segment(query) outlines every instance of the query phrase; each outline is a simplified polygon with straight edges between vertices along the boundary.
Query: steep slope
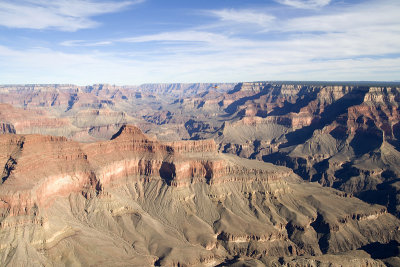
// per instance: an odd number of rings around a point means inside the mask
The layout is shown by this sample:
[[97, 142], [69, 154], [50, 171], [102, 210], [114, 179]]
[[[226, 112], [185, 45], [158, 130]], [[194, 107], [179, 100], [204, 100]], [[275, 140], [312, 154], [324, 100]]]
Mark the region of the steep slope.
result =
[[274, 83], [261, 82], [238, 84], [235, 89], [220, 97], [222, 106], [228, 114], [223, 124], [214, 136], [222, 151], [235, 154], [247, 158], [253, 158], [289, 167], [305, 180], [316, 181], [324, 185], [333, 187], [355, 195], [371, 203], [377, 203], [387, 206], [392, 213], [399, 216], [400, 204], [398, 196], [399, 192], [398, 178], [400, 177], [399, 160], [399, 120], [400, 87], [396, 84], [369, 85], [365, 83], [340, 85], [316, 83]]
[[[96, 84], [91, 86], [61, 85], [0, 85], [0, 103], [10, 104], [13, 108], [12, 112], [19, 115], [15, 116], [8, 114], [0, 114], [0, 120], [21, 125], [15, 129], [17, 133], [25, 134], [30, 133], [48, 134], [63, 136], [82, 142], [91, 142], [108, 139], [111, 133], [116, 131], [124, 124], [132, 124], [139, 125], [146, 131], [156, 135], [161, 139], [168, 140], [179, 140], [183, 138], [189, 139], [191, 135], [186, 129], [186, 122], [195, 118], [210, 118], [210, 112], [205, 105], [202, 109], [202, 96], [216, 90], [219, 95], [233, 88], [234, 84], [221, 84], [194, 83], [190, 84], [148, 84], [137, 86], [119, 86], [103, 84]], [[32, 117], [30, 113], [38, 115]], [[59, 125], [61, 120], [64, 125]], [[185, 110], [180, 108], [186, 106]], [[6, 130], [9, 126], [4, 126]]]
[[166, 141], [214, 139], [219, 151], [238, 155], [244, 158], [257, 159], [291, 168], [305, 180], [313, 181], [345, 191], [369, 202], [385, 205], [391, 213], [400, 216], [399, 177], [400, 124], [399, 111], [400, 87], [398, 83], [367, 83], [277, 82], [252, 82], [254, 83], [219, 84], [217, 89], [214, 84], [150, 84], [139, 86], [119, 86], [100, 84], [89, 86], [63, 85], [26, 85], [0, 86], [0, 101], [8, 104], [0, 104], [0, 133], [28, 134], [33, 133], [64, 136], [80, 142], [94, 142], [108, 139], [124, 124], [137, 124], [147, 134]]
[[220, 153], [214, 140], [161, 142], [146, 136], [136, 127], [124, 126], [108, 141], [83, 144], [61, 137], [6, 134], [0, 136], [0, 163], [4, 166], [0, 191], [1, 228], [0, 237], [0, 261], [3, 266], [81, 265], [110, 266], [197, 265], [212, 265], [233, 263], [306, 265], [318, 262], [332, 263], [344, 257], [354, 265], [379, 265], [383, 262], [370, 257], [397, 260], [395, 252], [382, 257], [373, 254], [369, 248], [377, 244], [394, 248], [400, 240], [400, 221], [381, 206], [368, 204], [334, 189], [324, 188], [317, 184], [304, 182], [288, 168]]

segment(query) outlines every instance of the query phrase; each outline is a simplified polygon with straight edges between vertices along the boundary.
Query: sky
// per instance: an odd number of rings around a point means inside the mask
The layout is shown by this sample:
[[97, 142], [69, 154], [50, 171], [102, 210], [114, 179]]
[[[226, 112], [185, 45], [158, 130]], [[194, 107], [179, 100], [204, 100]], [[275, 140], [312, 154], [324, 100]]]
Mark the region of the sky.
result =
[[186, 0], [0, 0], [0, 84], [63, 83], [85, 85], [100, 83], [123, 85], [135, 85], [145, 83], [270, 81], [276, 80], [321, 81], [400, 81], [400, 0]]

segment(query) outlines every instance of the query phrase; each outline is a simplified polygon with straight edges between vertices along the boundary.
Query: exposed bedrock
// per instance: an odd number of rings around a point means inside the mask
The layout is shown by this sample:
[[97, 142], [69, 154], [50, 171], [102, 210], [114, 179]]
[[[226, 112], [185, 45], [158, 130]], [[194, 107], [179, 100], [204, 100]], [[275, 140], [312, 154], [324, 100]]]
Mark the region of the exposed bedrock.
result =
[[[203, 264], [315, 266], [336, 263], [355, 266], [388, 264], [398, 266], [398, 218], [400, 214], [400, 123], [399, 108], [400, 92], [398, 84], [352, 84], [255, 82], [232, 85], [193, 84], [147, 85], [132, 87], [105, 85], [86, 86], [54, 85], [0, 86], [0, 106], [0, 163], [3, 168], [0, 187], [1, 225], [8, 230], [0, 232], [2, 265], [28, 265], [28, 259], [35, 259], [37, 265], [147, 265], [188, 265]], [[302, 183], [299, 176], [304, 180], [318, 183], [341, 191], [321, 187], [313, 183]], [[148, 136], [137, 128], [125, 124], [137, 124]], [[28, 134], [50, 134], [58, 137]]]
[[147, 137], [136, 127], [124, 125], [112, 140], [88, 144], [81, 144], [62, 137], [5, 134], [0, 136], [0, 160], [4, 167], [3, 182], [0, 187], [1, 210], [0, 255], [1, 265], [94, 265], [98, 266], [155, 265], [179, 266], [186, 265], [217, 265], [226, 262], [295, 263], [324, 261], [337, 258], [338, 253], [345, 253], [349, 259], [370, 264], [379, 264], [379, 260], [370, 257], [373, 244], [394, 245], [400, 241], [400, 221], [382, 206], [368, 204], [334, 189], [324, 188], [317, 184], [304, 182], [289, 169], [254, 160], [249, 160], [217, 152], [215, 141], [184, 141], [163, 143]]

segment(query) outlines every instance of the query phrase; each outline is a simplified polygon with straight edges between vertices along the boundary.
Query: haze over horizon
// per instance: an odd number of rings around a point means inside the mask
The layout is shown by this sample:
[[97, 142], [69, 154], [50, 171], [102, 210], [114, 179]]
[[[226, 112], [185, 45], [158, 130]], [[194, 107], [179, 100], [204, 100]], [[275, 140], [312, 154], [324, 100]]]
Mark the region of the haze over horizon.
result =
[[253, 0], [244, 2], [239, 0], [205, 1], [176, 1], [134, 0], [130, 1], [74, 0], [17, 0], [12, 2], [0, 0], [0, 84], [45, 83], [72, 83], [82, 85], [97, 83], [107, 83], [120, 85], [165, 82], [230, 82], [268, 80], [309, 80], [330, 81], [334, 80], [395, 81], [400, 75], [400, 22], [397, 17], [400, 12], [400, 2], [395, 0], [373, 1], [353, 0], [281, 0], [267, 1]]

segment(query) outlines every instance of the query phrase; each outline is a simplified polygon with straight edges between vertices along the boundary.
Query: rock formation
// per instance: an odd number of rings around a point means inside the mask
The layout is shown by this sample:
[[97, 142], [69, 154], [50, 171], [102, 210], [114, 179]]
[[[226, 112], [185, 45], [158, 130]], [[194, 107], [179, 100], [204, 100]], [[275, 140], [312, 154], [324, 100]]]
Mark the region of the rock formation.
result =
[[[342, 192], [312, 183], [303, 182], [291, 169], [218, 152], [214, 140], [162, 142], [146, 136], [136, 126], [122, 126], [111, 140], [86, 144], [73, 141], [64, 137], [8, 134], [0, 135], [0, 163], [4, 166], [0, 191], [0, 261], [2, 266], [93, 265], [99, 266], [210, 265], [237, 263], [300, 266], [310, 264], [349, 260], [358, 265], [383, 265], [382, 261], [371, 258], [369, 248], [377, 244], [395, 246], [400, 240], [400, 221], [381, 205], [370, 205]], [[384, 258], [396, 260], [391, 254]]]
[[[210, 264], [313, 266], [348, 261], [360, 266], [385, 264], [399, 266], [397, 226], [400, 215], [400, 118], [399, 114], [400, 84], [391, 83], [255, 82], [234, 84], [190, 84], [151, 84], [136, 86], [93, 85], [89, 86], [63, 85], [22, 85], [0, 86], [0, 133], [2, 180], [0, 190], [2, 213], [1, 225], [9, 230], [1, 232], [2, 265], [25, 265], [24, 259], [36, 258], [38, 265], [110, 265], [139, 264], [146, 261], [149, 265]], [[97, 245], [113, 247], [105, 255]], [[126, 124], [136, 124], [140, 130]], [[323, 188], [313, 182], [332, 188]]]

